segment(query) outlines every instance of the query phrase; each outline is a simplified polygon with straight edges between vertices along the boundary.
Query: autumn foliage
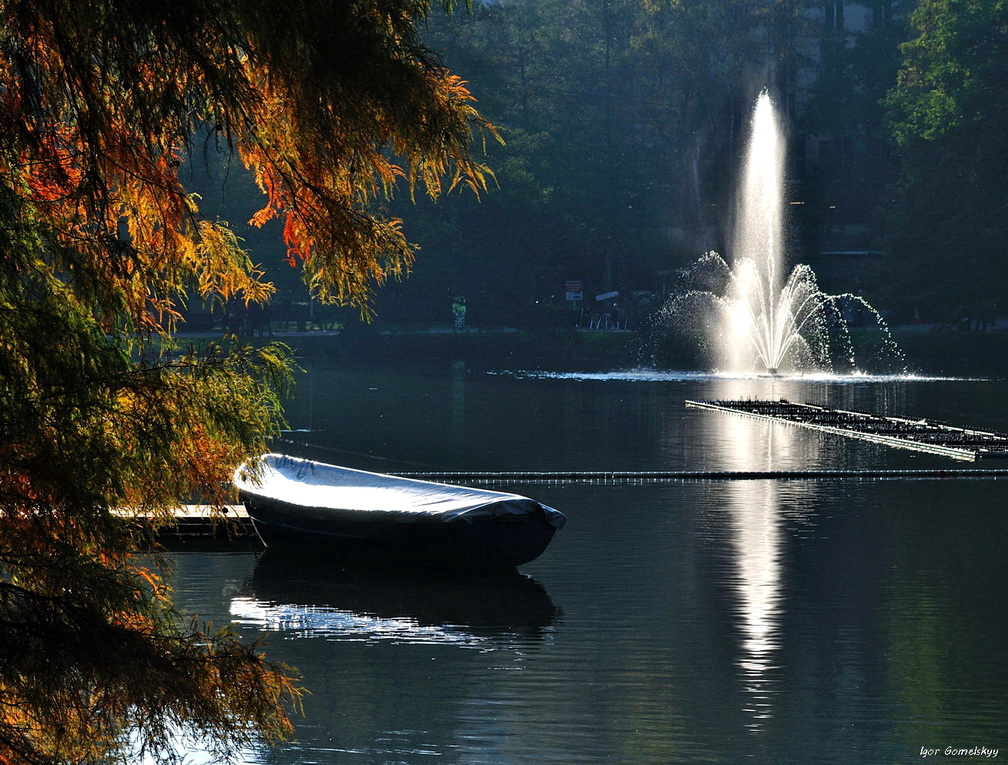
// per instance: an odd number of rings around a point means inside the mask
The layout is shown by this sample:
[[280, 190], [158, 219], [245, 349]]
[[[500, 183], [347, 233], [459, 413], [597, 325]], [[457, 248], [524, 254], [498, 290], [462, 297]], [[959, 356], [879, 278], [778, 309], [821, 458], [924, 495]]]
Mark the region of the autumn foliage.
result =
[[124, 741], [159, 756], [170, 756], [178, 729], [198, 730], [219, 753], [290, 734], [287, 710], [298, 701], [290, 670], [270, 665], [258, 649], [175, 615], [163, 577], [137, 565], [131, 555], [150, 530], [125, 525], [116, 508], [140, 508], [159, 525], [182, 498], [198, 496], [218, 505], [228, 502], [228, 476], [245, 455], [259, 451], [279, 420], [279, 401], [291, 379], [283, 347], [248, 348], [235, 344], [186, 348], [175, 337], [186, 301], [268, 301], [273, 289], [225, 223], [201, 216], [198, 197], [187, 191], [181, 173], [221, 151], [240, 158], [264, 191], [262, 208], [247, 211], [253, 223], [283, 219], [283, 254], [302, 269], [315, 296], [367, 307], [371, 289], [408, 268], [413, 254], [399, 221], [382, 213], [380, 201], [398, 185], [435, 196], [454, 185], [483, 190], [489, 172], [469, 155], [473, 133], [495, 134], [476, 112], [468, 88], [420, 45], [414, 27], [430, 10], [426, 2], [214, 0], [96, 0], [0, 0], [0, 762], [49, 763], [125, 759]]

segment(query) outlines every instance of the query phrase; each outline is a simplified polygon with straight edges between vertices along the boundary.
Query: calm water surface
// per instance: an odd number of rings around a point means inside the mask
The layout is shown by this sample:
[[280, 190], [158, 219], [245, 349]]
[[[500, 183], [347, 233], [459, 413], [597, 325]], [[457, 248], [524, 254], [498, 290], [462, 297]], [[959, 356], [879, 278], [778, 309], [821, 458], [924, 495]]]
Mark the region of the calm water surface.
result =
[[[923, 749], [946, 750], [988, 746], [1008, 758], [1008, 668], [1004, 593], [1007, 587], [1008, 477], [998, 480], [783, 481], [685, 482], [644, 485], [504, 485], [565, 511], [569, 520], [545, 554], [513, 576], [488, 581], [408, 580], [374, 572], [333, 572], [249, 552], [177, 554], [177, 604], [181, 611], [231, 625], [250, 640], [265, 634], [269, 658], [299, 667], [309, 693], [293, 742], [274, 752], [248, 752], [248, 763], [710, 763], [917, 762]], [[711, 470], [958, 467], [962, 463], [683, 406], [686, 399], [773, 397], [925, 417], [1008, 430], [1008, 385], [1000, 381], [902, 381], [847, 383], [815, 381], [677, 379], [667, 375], [560, 376], [465, 367], [348, 369], [305, 361], [309, 368], [288, 411], [290, 427], [278, 451], [375, 470]]]

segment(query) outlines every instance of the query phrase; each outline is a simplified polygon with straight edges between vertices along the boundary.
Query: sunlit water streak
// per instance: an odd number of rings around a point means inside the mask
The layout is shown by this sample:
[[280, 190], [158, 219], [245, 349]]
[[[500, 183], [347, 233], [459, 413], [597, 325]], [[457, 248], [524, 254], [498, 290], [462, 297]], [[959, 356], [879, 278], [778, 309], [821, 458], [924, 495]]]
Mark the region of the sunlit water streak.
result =
[[[784, 606], [782, 593], [784, 572], [782, 562], [783, 534], [781, 528], [779, 493], [780, 484], [773, 481], [761, 481], [751, 485], [732, 485], [727, 487], [726, 506], [730, 542], [734, 550], [732, 584], [738, 603], [737, 625], [741, 638], [736, 663], [745, 694], [743, 709], [750, 717], [749, 728], [757, 732], [775, 715], [774, 700], [780, 680], [781, 622]], [[738, 418], [723, 418], [714, 425], [723, 433], [719, 442], [727, 459], [747, 470], [767, 469], [779, 455], [793, 447], [793, 435], [785, 429], [759, 427]]]

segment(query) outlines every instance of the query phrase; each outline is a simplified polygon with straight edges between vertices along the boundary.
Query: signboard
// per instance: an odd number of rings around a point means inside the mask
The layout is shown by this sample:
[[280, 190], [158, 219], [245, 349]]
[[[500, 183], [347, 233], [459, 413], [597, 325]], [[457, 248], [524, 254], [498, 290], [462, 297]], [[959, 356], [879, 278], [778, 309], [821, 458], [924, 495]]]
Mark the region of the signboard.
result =
[[583, 282], [580, 280], [570, 280], [565, 282], [565, 300], [571, 302], [583, 301]]
[[619, 291], [611, 291], [597, 295], [596, 294], [595, 300], [599, 302], [617, 297], [620, 295]]

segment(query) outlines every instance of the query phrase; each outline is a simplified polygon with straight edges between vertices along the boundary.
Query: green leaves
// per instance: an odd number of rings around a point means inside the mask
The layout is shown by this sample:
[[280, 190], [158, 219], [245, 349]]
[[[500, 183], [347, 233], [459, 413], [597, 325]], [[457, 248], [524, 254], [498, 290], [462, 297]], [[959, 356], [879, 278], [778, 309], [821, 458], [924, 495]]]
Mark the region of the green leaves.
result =
[[1008, 70], [1008, 5], [1002, 0], [979, 2], [975, 0], [923, 0], [910, 17], [917, 36], [902, 46], [904, 61], [897, 86], [888, 97], [896, 140], [904, 145], [916, 139], [933, 140], [960, 130], [970, 130], [1008, 114], [1008, 109], [997, 96]]
[[932, 319], [951, 321], [971, 312], [987, 315], [1002, 298], [1008, 272], [1003, 255], [1008, 245], [1008, 225], [1004, 214], [1008, 199], [1008, 103], [1004, 98], [1004, 84], [1008, 75], [1008, 4], [1001, 0], [922, 0], [910, 18], [914, 37], [902, 46], [903, 60], [897, 83], [886, 98], [893, 136], [900, 148], [903, 180], [894, 213], [896, 249], [919, 267], [908, 269], [901, 262], [899, 287]]

